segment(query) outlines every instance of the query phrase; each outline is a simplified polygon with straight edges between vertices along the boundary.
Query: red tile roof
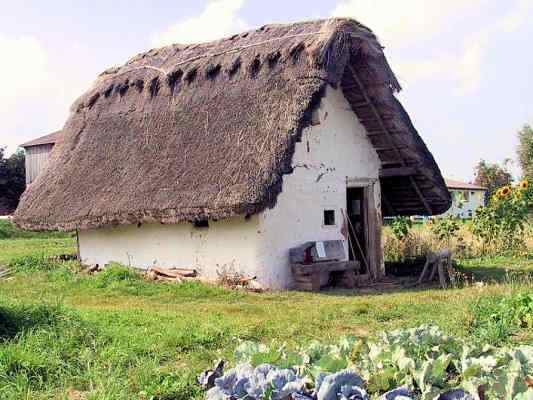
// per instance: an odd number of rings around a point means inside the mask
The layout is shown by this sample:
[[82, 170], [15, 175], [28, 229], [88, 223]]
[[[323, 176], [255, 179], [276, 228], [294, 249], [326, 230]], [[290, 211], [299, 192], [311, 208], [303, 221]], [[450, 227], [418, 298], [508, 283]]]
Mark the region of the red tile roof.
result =
[[487, 190], [487, 188], [485, 187], [469, 183], [462, 182], [457, 180], [445, 179], [446, 186], [450, 189], [461, 189], [482, 190]]

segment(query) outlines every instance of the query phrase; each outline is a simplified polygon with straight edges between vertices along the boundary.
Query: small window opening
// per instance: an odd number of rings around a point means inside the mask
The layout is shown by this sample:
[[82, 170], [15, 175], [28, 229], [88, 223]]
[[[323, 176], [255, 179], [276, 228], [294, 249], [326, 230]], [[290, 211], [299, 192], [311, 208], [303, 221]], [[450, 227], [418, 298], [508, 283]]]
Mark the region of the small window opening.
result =
[[197, 219], [193, 221], [193, 226], [197, 228], [208, 228], [209, 226], [209, 224], [208, 219]]
[[323, 219], [325, 227], [326, 226], [330, 226], [335, 225], [335, 211], [333, 210], [324, 210], [324, 219]]

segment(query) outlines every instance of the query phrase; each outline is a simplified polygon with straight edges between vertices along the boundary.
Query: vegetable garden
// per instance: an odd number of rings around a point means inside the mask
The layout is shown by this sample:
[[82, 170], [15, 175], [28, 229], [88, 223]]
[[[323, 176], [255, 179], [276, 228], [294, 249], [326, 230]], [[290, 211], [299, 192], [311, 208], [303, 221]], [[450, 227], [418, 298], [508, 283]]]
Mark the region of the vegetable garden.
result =
[[[530, 187], [517, 187], [496, 194], [478, 220], [467, 223], [449, 219], [421, 225], [398, 219], [385, 231], [386, 258], [404, 260], [445, 245], [453, 248], [457, 270], [475, 277], [446, 290], [429, 287], [409, 289], [353, 291], [331, 290], [318, 293], [286, 292], [249, 293], [192, 282], [173, 284], [145, 281], [138, 272], [116, 264], [95, 276], [84, 274], [77, 263], [49, 257], [75, 250], [75, 239], [71, 235], [30, 233], [18, 230], [6, 221], [0, 221], [0, 264], [13, 272], [0, 278], [0, 399], [62, 399], [69, 400], [132, 399], [146, 400], [255, 399], [285, 400], [376, 399], [532, 399], [533, 289], [532, 228], [523, 211], [531, 200]], [[209, 372], [211, 388], [203, 389], [196, 377], [219, 359], [227, 360], [225, 371]], [[503, 237], [512, 231], [513, 238]]]
[[[531, 399], [533, 395], [533, 347], [498, 348], [487, 345], [476, 346], [445, 334], [435, 326], [421, 326], [417, 328], [394, 330], [369, 340], [358, 340], [352, 337], [344, 337], [337, 344], [329, 345], [315, 342], [291, 352], [283, 347], [270, 347], [249, 342], [242, 343], [236, 350], [237, 365], [216, 379], [207, 393], [207, 400], [250, 399], [293, 400], [362, 400], [379, 397], [384, 400], [433, 399], [449, 400], [486, 399]], [[533, 297], [529, 296], [529, 307], [533, 307]]]

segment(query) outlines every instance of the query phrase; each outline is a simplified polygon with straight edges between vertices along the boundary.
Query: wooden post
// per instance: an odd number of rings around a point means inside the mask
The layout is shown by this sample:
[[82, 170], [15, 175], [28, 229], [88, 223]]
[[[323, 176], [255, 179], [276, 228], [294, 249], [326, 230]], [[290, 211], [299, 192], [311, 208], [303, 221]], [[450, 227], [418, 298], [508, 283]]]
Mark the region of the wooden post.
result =
[[377, 209], [375, 190], [374, 185], [378, 183], [372, 183], [364, 188], [366, 203], [366, 210], [367, 242], [367, 259], [371, 269], [369, 272], [374, 279], [381, 279], [385, 274], [382, 254], [381, 241], [381, 230], [382, 226], [381, 215], [381, 211]]
[[81, 263], [80, 249], [79, 236], [79, 231], [80, 230], [76, 229], [76, 236], [77, 254], [77, 258], [80, 263]]

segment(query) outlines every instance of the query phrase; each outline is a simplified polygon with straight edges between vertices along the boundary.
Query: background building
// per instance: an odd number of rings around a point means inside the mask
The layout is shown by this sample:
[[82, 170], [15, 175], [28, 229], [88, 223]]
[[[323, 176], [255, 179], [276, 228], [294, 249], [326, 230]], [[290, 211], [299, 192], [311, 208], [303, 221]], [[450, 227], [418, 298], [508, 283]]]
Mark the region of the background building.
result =
[[28, 185], [34, 181], [37, 176], [41, 173], [46, 166], [48, 162], [49, 155], [55, 145], [59, 140], [61, 136], [61, 131], [57, 131], [25, 143], [20, 146], [25, 149], [26, 184]]
[[485, 205], [485, 200], [487, 188], [469, 183], [448, 179], [444, 179], [452, 197], [452, 205], [448, 211], [443, 215], [453, 215], [462, 218], [472, 218], [475, 214], [477, 208]]

